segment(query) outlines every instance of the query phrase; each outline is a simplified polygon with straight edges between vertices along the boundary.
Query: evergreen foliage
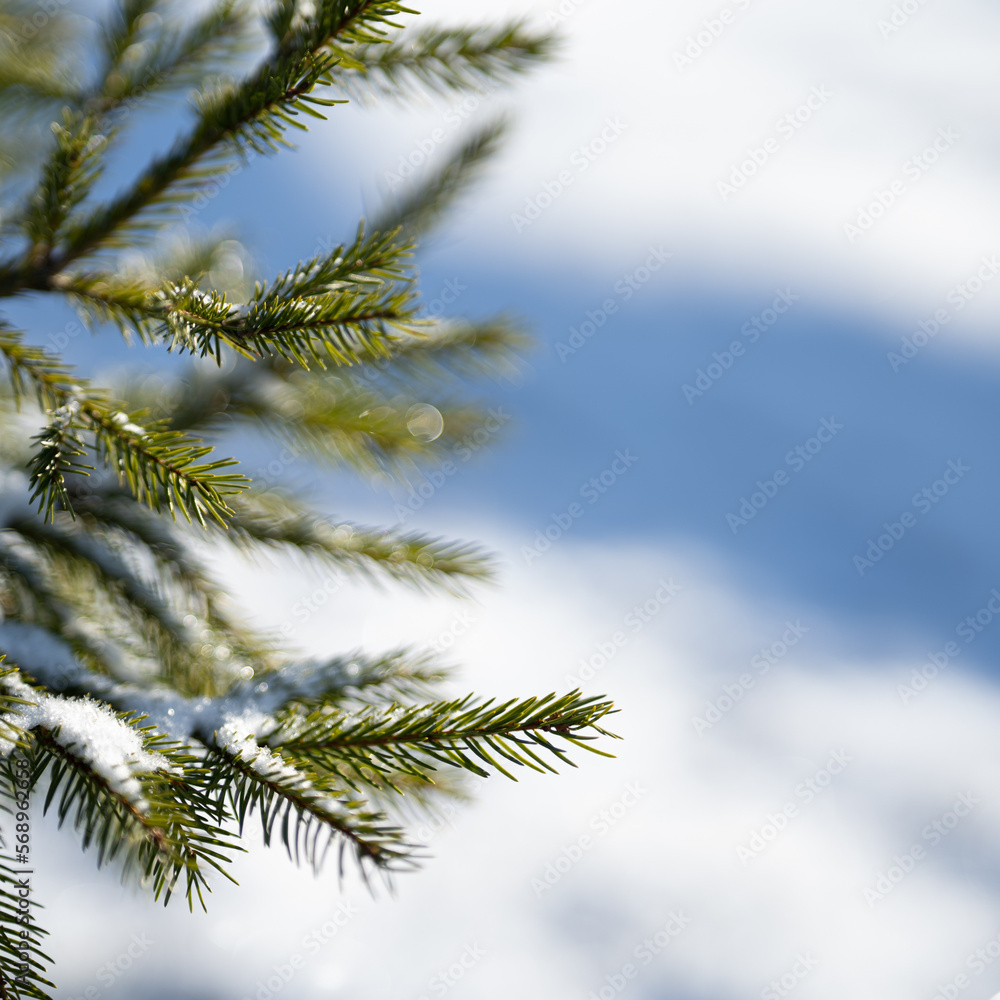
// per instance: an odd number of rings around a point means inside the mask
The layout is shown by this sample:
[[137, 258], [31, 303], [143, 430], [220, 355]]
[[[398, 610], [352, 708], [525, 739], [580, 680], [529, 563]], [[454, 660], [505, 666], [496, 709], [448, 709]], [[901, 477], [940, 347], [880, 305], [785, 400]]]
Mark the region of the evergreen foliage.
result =
[[[554, 41], [519, 22], [491, 28], [407, 28], [412, 11], [388, 0], [282, 0], [262, 10], [243, 0], [219, 0], [199, 13], [167, 0], [120, 0], [100, 26], [82, 19], [60, 0], [0, 0], [0, 298], [50, 294], [72, 302], [88, 324], [113, 324], [127, 340], [200, 359], [156, 377], [98, 386], [0, 315], [3, 496], [0, 529], [0, 792], [6, 801], [0, 862], [0, 996], [46, 997], [50, 985], [37, 902], [19, 897], [17, 817], [33, 791], [97, 856], [150, 886], [154, 898], [204, 904], [211, 875], [225, 876], [252, 813], [291, 856], [318, 867], [330, 845], [368, 874], [408, 868], [417, 856], [403, 828], [408, 802], [427, 805], [453, 789], [449, 768], [481, 775], [555, 770], [573, 748], [593, 749], [612, 704], [577, 692], [497, 703], [472, 696], [442, 701], [439, 688], [448, 671], [419, 650], [338, 654], [310, 661], [238, 615], [205, 562], [214, 547], [290, 553], [349, 572], [455, 593], [492, 575], [491, 558], [477, 547], [410, 533], [329, 521], [296, 496], [256, 484], [215, 447], [224, 436], [260, 434], [318, 462], [400, 478], [439, 458], [486, 419], [467, 392], [470, 378], [510, 366], [524, 336], [508, 319], [450, 320], [420, 314], [414, 243], [496, 150], [505, 125], [494, 121], [470, 136], [445, 163], [340, 244], [251, 287], [215, 280], [234, 250], [229, 238], [186, 231], [183, 213], [214, 179], [289, 146], [295, 132], [328, 117], [347, 99], [408, 98], [505, 82], [549, 55]], [[169, 148], [108, 196], [100, 195], [103, 173], [134, 115], [194, 87], [193, 118]]]

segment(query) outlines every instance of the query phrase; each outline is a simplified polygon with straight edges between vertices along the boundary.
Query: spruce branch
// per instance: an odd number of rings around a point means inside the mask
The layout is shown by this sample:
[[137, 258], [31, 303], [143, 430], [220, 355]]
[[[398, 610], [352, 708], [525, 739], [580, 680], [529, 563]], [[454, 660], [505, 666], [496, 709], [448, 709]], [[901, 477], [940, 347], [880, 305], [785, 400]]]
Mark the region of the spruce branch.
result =
[[171, 347], [217, 358], [224, 344], [247, 358], [276, 357], [308, 368], [312, 364], [349, 365], [390, 354], [393, 341], [401, 335], [418, 336], [422, 323], [414, 318], [415, 294], [412, 288], [412, 244], [395, 230], [366, 234], [362, 223], [352, 244], [342, 244], [278, 275], [271, 283], [257, 283], [249, 301], [244, 306], [229, 302], [223, 294], [199, 290], [193, 282], [170, 283], [153, 298], [164, 323], [156, 335], [169, 339]]
[[359, 226], [354, 240], [348, 244], [341, 244], [289, 269], [270, 283], [256, 285], [253, 302], [277, 301], [321, 295], [355, 286], [361, 291], [388, 282], [413, 280], [415, 276], [412, 261], [416, 245], [395, 226], [377, 226], [367, 233], [363, 221]]
[[[425, 703], [434, 688], [450, 673], [429, 654], [402, 649], [376, 657], [365, 656], [359, 652], [325, 661], [295, 663], [268, 675], [267, 705], [285, 731], [301, 728], [312, 715], [352, 711], [372, 711], [378, 706], [391, 714], [399, 704]], [[297, 759], [296, 767], [320, 776], [320, 780], [344, 783], [385, 812], [405, 810], [407, 803], [393, 803], [390, 795], [411, 796], [413, 805], [426, 810], [431, 808], [436, 796], [460, 794], [461, 790], [448, 776], [437, 773], [429, 760], [409, 762], [408, 770], [377, 771], [366, 767], [346, 774], [342, 769], [329, 770], [316, 759]], [[272, 731], [279, 723], [268, 724]]]
[[71, 425], [73, 410], [68, 405], [55, 411], [53, 422], [34, 438], [36, 449], [29, 463], [30, 485], [34, 488], [28, 502], [39, 500], [39, 507], [45, 512], [46, 520], [50, 520], [56, 507], [61, 504], [65, 509], [71, 510], [66, 478], [69, 474], [88, 475], [95, 467], [75, 460], [86, 454], [85, 443]]
[[[550, 53], [553, 39], [516, 21], [496, 28], [430, 29], [395, 38], [408, 7], [385, 0], [275, 0], [266, 18], [271, 50], [247, 70], [236, 62], [256, 13], [251, 0], [208, 0], [196, 14], [167, 0], [115, 0], [100, 35], [67, 32], [73, 18], [58, 12], [34, 40], [16, 39], [10, 26], [21, 0], [0, 0], [0, 115], [18, 147], [0, 141], [2, 232], [8, 254], [0, 263], [0, 297], [52, 292], [69, 300], [88, 324], [114, 323], [126, 339], [215, 361], [144, 374], [122, 389], [104, 390], [0, 320], [0, 353], [15, 404], [37, 401], [43, 427], [31, 446], [10, 406], [0, 413], [14, 431], [3, 456], [9, 468], [29, 466], [29, 486], [18, 504], [23, 475], [11, 474], [0, 530], [0, 640], [30, 673], [0, 665], [0, 798], [13, 790], [13, 756], [28, 760], [29, 786], [105, 865], [111, 861], [166, 901], [181, 892], [204, 907], [209, 878], [226, 870], [255, 809], [269, 845], [281, 840], [292, 858], [318, 867], [331, 846], [354, 856], [363, 876], [411, 867], [417, 857], [395, 819], [458, 792], [469, 773], [554, 771], [574, 747], [595, 751], [612, 704], [577, 692], [504, 702], [441, 696], [447, 672], [435, 658], [410, 649], [297, 658], [278, 637], [243, 623], [208, 567], [221, 542], [248, 556], [283, 553], [299, 563], [455, 593], [493, 574], [492, 561], [475, 545], [323, 519], [297, 496], [256, 490], [210, 450], [211, 439], [234, 431], [283, 442], [294, 457], [343, 464], [401, 485], [429, 459], [468, 457], [510, 418], [468, 402], [466, 377], [509, 373], [525, 341], [517, 324], [504, 318], [464, 321], [425, 315], [418, 290], [414, 241], [469, 184], [497, 149], [506, 123], [487, 123], [369, 227], [255, 284], [240, 245], [161, 226], [181, 208], [197, 209], [207, 186], [280, 149], [349, 95], [479, 91], [512, 78]], [[198, 85], [193, 123], [106, 202], [95, 185], [114, 138], [136, 105], [190, 83]], [[0, 857], [0, 993], [9, 994], [17, 943], [4, 936], [17, 907]], [[41, 930], [34, 927], [37, 962], [21, 987], [25, 996], [43, 996]], [[61, 123], [44, 143], [39, 126], [55, 116]], [[212, 527], [208, 536], [176, 518]]]
[[64, 791], [56, 809], [60, 826], [71, 813], [74, 803], [78, 806], [72, 823], [80, 832], [84, 849], [96, 844], [99, 867], [114, 859], [124, 850], [123, 863], [126, 874], [131, 874], [136, 865], [141, 868], [140, 857], [146, 845], [152, 845], [154, 855], [169, 854], [169, 843], [164, 832], [148, 814], [119, 792], [113, 790], [107, 779], [93, 771], [86, 762], [60, 743], [53, 732], [39, 726], [33, 733], [35, 744], [42, 760], [48, 764], [49, 782], [43, 810], [47, 812], [61, 786]]
[[[30, 692], [18, 689], [17, 682], [20, 678], [20, 669], [8, 661], [5, 653], [0, 653], [0, 743], [7, 752], [16, 748], [30, 750], [31, 740], [27, 730], [19, 723], [17, 716], [21, 706], [35, 705]], [[28, 760], [27, 773], [31, 775], [31, 781], [21, 787], [28, 789], [24, 794], [18, 795], [17, 791], [19, 780], [15, 775], [10, 752], [0, 756], [0, 796], [8, 799], [23, 798], [34, 785], [37, 775]], [[0, 800], [0, 811], [9, 812], [9, 807]], [[0, 846], [7, 847], [6, 843], [0, 834]]]
[[499, 25], [467, 28], [432, 26], [407, 32], [393, 43], [355, 46], [346, 51], [345, 68], [337, 78], [351, 94], [406, 98], [415, 84], [437, 93], [485, 87], [505, 82], [551, 58], [557, 48], [558, 37], [552, 33], [535, 31], [522, 19]]
[[297, 14], [298, 0], [274, 0], [267, 12], [265, 18], [265, 26], [268, 31], [272, 42], [279, 51], [289, 46], [291, 42], [293, 27]]
[[53, 411], [67, 405], [82, 389], [81, 383], [73, 379], [72, 370], [59, 357], [44, 350], [24, 343], [22, 333], [8, 326], [0, 320], [0, 353], [6, 366], [15, 401], [19, 405], [26, 394], [33, 393], [36, 397], [40, 408], [45, 411]]
[[167, 509], [173, 517], [179, 511], [188, 522], [196, 521], [204, 528], [211, 519], [223, 525], [232, 512], [225, 498], [238, 493], [250, 483], [244, 475], [222, 471], [238, 464], [235, 459], [224, 459], [207, 462], [200, 461], [212, 453], [212, 448], [179, 432], [153, 425], [143, 428], [134, 424], [132, 418], [121, 412], [113, 414], [95, 410], [88, 414], [97, 449], [139, 500], [156, 510]]
[[[36, 519], [24, 519], [10, 523], [10, 529], [44, 555], [51, 565], [51, 572], [61, 578], [72, 577], [76, 585], [84, 588], [89, 606], [105, 605], [144, 649], [151, 662], [158, 663], [163, 679], [185, 693], [203, 692], [214, 667], [201, 652], [202, 643], [184, 623], [178, 609], [162, 588], [156, 589], [144, 580], [113, 551], [88, 532], [75, 529], [72, 523], [41, 523]], [[109, 614], [100, 616], [106, 622]]]
[[228, 346], [247, 358], [278, 357], [305, 367], [358, 364], [365, 360], [390, 355], [395, 338], [402, 334], [417, 335], [423, 323], [415, 317], [414, 292], [400, 286], [359, 292], [352, 289], [304, 297], [273, 297], [251, 302], [244, 309], [227, 301], [226, 296], [217, 292], [202, 292], [191, 282], [170, 285], [159, 295], [165, 317], [165, 328], [172, 349], [220, 359], [222, 346]]
[[118, 273], [103, 271], [77, 271], [62, 273], [52, 279], [53, 287], [69, 299], [89, 327], [99, 323], [110, 323], [117, 327], [128, 343], [136, 336], [144, 343], [151, 344], [157, 341], [156, 333], [162, 322], [162, 309], [152, 301], [157, 288], [145, 283], [139, 276], [120, 269]]
[[99, 175], [99, 153], [108, 138], [98, 130], [92, 117], [64, 110], [62, 126], [54, 122], [52, 126], [56, 141], [52, 152], [43, 168], [40, 182], [24, 213], [24, 230], [33, 243], [28, 256], [34, 266], [47, 267], [53, 249], [70, 214], [89, 192]]
[[73, 72], [79, 41], [76, 37], [69, 12], [63, 6], [50, 13], [41, 25], [29, 24], [35, 30], [28, 36], [23, 26], [38, 9], [34, 4], [6, 1], [0, 11], [0, 100], [12, 110], [20, 110], [19, 106], [26, 103], [34, 110], [42, 109], [49, 110], [54, 101], [70, 101], [77, 92], [78, 82]]
[[153, 15], [153, 24], [160, 20], [155, 10], [158, 5], [158, 0], [118, 0], [110, 9], [101, 26], [102, 63], [100, 77], [103, 83], [111, 73], [132, 60], [141, 53], [133, 48], [139, 43], [145, 33], [144, 26], [151, 20], [149, 15]]
[[264, 494], [250, 492], [242, 496], [228, 525], [226, 539], [250, 553], [265, 547], [299, 552], [334, 566], [369, 575], [380, 574], [422, 588], [434, 586], [462, 594], [467, 582], [491, 580], [495, 571], [492, 561], [480, 547], [465, 543], [447, 542], [419, 533], [399, 532], [345, 523], [328, 523], [304, 506], [274, 491]]
[[413, 380], [438, 382], [449, 377], [461, 379], [485, 375], [499, 378], [516, 374], [521, 364], [521, 354], [529, 350], [532, 344], [522, 322], [513, 317], [499, 316], [476, 321], [461, 319], [440, 320], [420, 338], [402, 338], [395, 343], [395, 352], [390, 364], [380, 366], [380, 371], [411, 384]]
[[[501, 317], [493, 320], [435, 322], [417, 336], [401, 335], [392, 341], [392, 356], [329, 372], [310, 370], [276, 357], [257, 364], [242, 358], [221, 370], [194, 368], [165, 389], [150, 393], [137, 380], [124, 394], [132, 406], [152, 409], [156, 418], [169, 419], [171, 428], [205, 435], [227, 428], [236, 420], [248, 428], [263, 429], [288, 446], [294, 458], [305, 455], [329, 463], [350, 465], [362, 472], [410, 474], [415, 466], [464, 454], [470, 438], [479, 447], [482, 427], [491, 438], [511, 418], [499, 408], [483, 414], [481, 408], [435, 398], [443, 382], [460, 388], [468, 378], [487, 374], [496, 379], [517, 377], [521, 369], [520, 353], [529, 343], [517, 322]], [[440, 416], [438, 426], [428, 430], [417, 417], [432, 401]]]
[[85, 452], [80, 431], [89, 433], [92, 448], [140, 500], [156, 510], [165, 509], [205, 526], [207, 518], [222, 522], [231, 512], [224, 498], [240, 491], [250, 481], [244, 476], [223, 471], [237, 464], [235, 458], [201, 462], [213, 448], [180, 432], [155, 424], [144, 427], [134, 423], [142, 414], [129, 415], [111, 405], [106, 393], [80, 380], [60, 360], [41, 349], [25, 345], [19, 332], [0, 326], [0, 356], [4, 357], [15, 393], [20, 395], [29, 384], [35, 390], [40, 406], [51, 414], [51, 421], [37, 438], [39, 447], [31, 463], [33, 499], [39, 499], [46, 518], [50, 520], [58, 503], [67, 504], [66, 476], [70, 474], [86, 474], [91, 467], [74, 461]]
[[420, 706], [401, 706], [391, 710], [372, 709], [354, 715], [319, 709], [303, 719], [293, 715], [285, 719], [288, 729], [272, 734], [267, 744], [294, 761], [308, 761], [346, 777], [353, 774], [363, 779], [368, 771], [385, 775], [397, 771], [420, 774], [426, 771], [428, 759], [462, 768], [484, 777], [490, 775], [484, 765], [517, 779], [499, 760], [540, 771], [555, 771], [555, 767], [531, 747], [535, 747], [572, 766], [565, 749], [553, 741], [561, 740], [605, 756], [611, 756], [589, 744], [600, 735], [614, 737], [597, 723], [614, 711], [612, 703], [572, 692], [557, 698], [554, 694], [494, 705], [493, 699], [483, 702], [472, 697]]
[[268, 406], [253, 398], [247, 405], [235, 400], [230, 411], [288, 445], [293, 454], [304, 455], [321, 464], [352, 467], [358, 471], [375, 476], [409, 479], [421, 465], [447, 460], [458, 442], [471, 437], [484, 423], [480, 409], [436, 400], [436, 406], [419, 397], [383, 396], [357, 387], [350, 381], [303, 379], [300, 386], [287, 386], [285, 393], [273, 393]]
[[[331, 373], [307, 371], [277, 359], [268, 366], [239, 363], [230, 371], [195, 370], [178, 383], [168, 411], [160, 411], [174, 429], [208, 435], [238, 426], [263, 433], [282, 445], [282, 461], [289, 464], [302, 457], [331, 466], [347, 466], [366, 474], [409, 479], [417, 469], [456, 457], [468, 457], [470, 444], [477, 449], [510, 419], [501, 409], [483, 413], [481, 407], [431, 396], [450, 359], [450, 372], [457, 374], [460, 368], [503, 371], [489, 357], [474, 358], [475, 346], [456, 344], [453, 350], [442, 349], [434, 364], [424, 362], [420, 376], [405, 377], [400, 369], [390, 374], [381, 365], [371, 374], [364, 365]], [[157, 404], [160, 400], [137, 384], [129, 395], [136, 405]]]
[[366, 233], [360, 227], [354, 243], [337, 247], [277, 276], [271, 284], [257, 284], [247, 303], [231, 303], [223, 292], [199, 288], [197, 276], [172, 279], [165, 268], [160, 271], [162, 285], [154, 287], [140, 275], [92, 271], [60, 274], [56, 280], [57, 289], [73, 298], [93, 319], [113, 322], [128, 336], [135, 332], [146, 344], [166, 343], [170, 349], [220, 358], [223, 345], [250, 359], [280, 358], [308, 368], [309, 364], [349, 365], [390, 354], [393, 342], [400, 337], [418, 338], [424, 323], [414, 317], [416, 299], [412, 284], [412, 243], [399, 237], [398, 231]]
[[[48, 779], [43, 811], [47, 813], [53, 802], [60, 827], [68, 820], [80, 836], [84, 849], [96, 848], [98, 866], [114, 861], [120, 865], [123, 877], [140, 876], [150, 883], [155, 899], [169, 900], [183, 874], [189, 905], [207, 889], [206, 868], [225, 874], [226, 852], [237, 847], [223, 829], [209, 821], [212, 804], [199, 786], [197, 761], [184, 747], [146, 726], [133, 714], [114, 715], [89, 700], [50, 695], [8, 671], [1, 679], [4, 687], [25, 701], [25, 705], [2, 715], [3, 727], [21, 727], [29, 732], [32, 782]], [[196, 777], [193, 784], [184, 779], [189, 775]]]
[[301, 115], [324, 119], [319, 109], [343, 102], [315, 95], [315, 87], [329, 85], [333, 58], [308, 52], [291, 55], [275, 63], [266, 63], [244, 82], [215, 90], [201, 97], [198, 123], [169, 153], [156, 159], [129, 189], [107, 204], [94, 210], [67, 234], [66, 246], [53, 267], [57, 272], [82, 255], [137, 240], [162, 223], [164, 216], [237, 157], [246, 162], [255, 156], [271, 153], [290, 145], [285, 134], [290, 127], [305, 129]]
[[13, 532], [1, 532], [0, 537], [0, 591], [5, 607], [5, 617], [31, 625], [36, 625], [59, 637], [88, 668], [102, 675], [114, 677], [121, 673], [122, 651], [99, 635], [79, 614], [79, 589], [75, 588], [76, 578], [61, 578], [50, 572], [36, 551], [28, 549]]
[[[67, 244], [48, 272], [57, 273], [78, 257], [148, 235], [150, 228], [162, 222], [164, 211], [169, 211], [237, 156], [245, 161], [291, 145], [285, 134], [289, 128], [306, 129], [299, 116], [326, 119], [321, 110], [345, 101], [317, 95], [316, 88], [331, 87], [338, 56], [328, 51], [335, 43], [354, 44], [378, 41], [391, 15], [413, 12], [399, 4], [366, 0], [360, 3], [321, 0], [312, 18], [297, 28], [289, 21], [292, 33], [272, 59], [267, 60], [247, 80], [201, 95], [198, 124], [166, 155], [156, 159], [130, 189], [111, 202], [93, 211], [68, 233]], [[241, 14], [224, 4], [204, 24], [202, 34], [188, 39], [187, 51], [190, 56], [240, 20]], [[109, 46], [113, 66], [117, 65], [119, 42]], [[125, 40], [132, 36], [132, 27], [126, 14]], [[147, 76], [156, 79], [156, 71], [147, 66]], [[24, 278], [29, 287], [39, 279]]]
[[204, 568], [178, 534], [174, 525], [146, 508], [138, 505], [130, 495], [117, 486], [105, 484], [96, 490], [72, 497], [72, 505], [89, 532], [112, 549], [124, 548], [133, 552], [142, 551], [150, 557], [162, 581], [175, 581], [200, 602], [207, 602], [217, 590]]
[[[249, 663], [258, 672], [266, 672], [277, 667], [278, 655], [271, 638], [253, 629], [233, 614], [223, 589], [212, 577], [173, 523], [139, 504], [127, 493], [115, 488], [73, 499], [79, 517], [77, 530], [85, 529], [88, 535], [87, 547], [102, 546], [113, 556], [120, 551], [133, 557], [131, 562], [143, 564], [142, 555], [149, 557], [159, 589], [171, 591], [179, 616], [182, 611], [196, 653], [208, 641], [216, 663], [197, 657], [193, 660], [204, 668], [181, 674], [173, 674], [173, 683], [190, 696], [216, 696], [228, 689], [233, 679], [220, 667], [229, 662]], [[142, 590], [153, 585], [134, 571], [135, 584]], [[230, 653], [221, 662], [216, 654], [224, 646]]]
[[353, 851], [362, 875], [368, 878], [368, 866], [389, 871], [406, 867], [408, 852], [400, 830], [387, 822], [384, 815], [371, 810], [364, 801], [346, 793], [343, 786], [314, 771], [308, 772], [292, 767], [269, 749], [249, 740], [209, 749], [206, 787], [217, 792], [220, 812], [226, 808], [234, 815], [241, 833], [250, 815], [259, 812], [265, 845], [271, 844], [277, 823], [279, 838], [294, 861], [304, 860], [318, 871], [331, 844], [336, 838], [340, 840], [339, 871], [343, 874], [344, 849], [348, 844]]
[[384, 44], [389, 31], [402, 27], [391, 19], [399, 15], [418, 13], [392, 0], [318, 0], [308, 9], [289, 0], [281, 0], [270, 19], [269, 24], [278, 44], [279, 53], [305, 48], [311, 51], [332, 51], [340, 58], [353, 47], [368, 44]]
[[191, 24], [177, 23], [163, 0], [124, 0], [103, 28], [104, 66], [97, 83], [85, 98], [85, 106], [89, 113], [104, 117], [116, 113], [135, 100], [196, 83], [211, 69], [216, 69], [246, 49], [250, 38], [250, 10], [247, 4], [229, 0], [218, 2]]
[[274, 711], [293, 710], [303, 715], [324, 705], [344, 704], [348, 702], [377, 703], [420, 700], [429, 697], [433, 689], [449, 676], [450, 672], [439, 664], [434, 656], [404, 648], [374, 657], [358, 651], [324, 660], [288, 664], [267, 674], [267, 705]]
[[[62, 745], [51, 732], [41, 729], [34, 731], [37, 748], [48, 768], [48, 787], [43, 809], [46, 813], [62, 788], [55, 810], [61, 827], [68, 818], [80, 835], [83, 848], [96, 847], [99, 866], [115, 861], [125, 877], [140, 877], [150, 886], [154, 897], [169, 903], [183, 875], [185, 895], [192, 910], [196, 897], [204, 910], [206, 891], [211, 892], [205, 869], [211, 869], [234, 881], [222, 865], [230, 859], [226, 852], [242, 850], [220, 826], [210, 825], [204, 814], [211, 804], [196, 789], [194, 794], [183, 780], [162, 775], [156, 780], [143, 780], [143, 791], [148, 800], [143, 810], [117, 792], [70, 749]], [[192, 801], [201, 806], [203, 815], [198, 816], [190, 807]], [[188, 762], [175, 752], [175, 767]]]

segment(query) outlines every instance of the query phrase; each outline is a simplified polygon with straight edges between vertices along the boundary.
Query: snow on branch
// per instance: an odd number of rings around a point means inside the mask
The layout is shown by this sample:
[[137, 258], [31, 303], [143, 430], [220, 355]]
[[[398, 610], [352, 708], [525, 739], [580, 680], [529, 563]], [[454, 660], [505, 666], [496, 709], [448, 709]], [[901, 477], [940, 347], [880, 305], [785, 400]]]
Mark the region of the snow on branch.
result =
[[0, 755], [7, 757], [18, 744], [20, 732], [41, 728], [49, 732], [55, 741], [88, 766], [107, 783], [110, 790], [141, 811], [146, 807], [138, 775], [171, 768], [168, 760], [160, 754], [146, 751], [140, 731], [131, 727], [106, 706], [89, 698], [72, 698], [46, 694], [31, 687], [12, 672], [0, 678], [0, 683], [7, 694], [23, 700], [23, 704], [0, 715]]

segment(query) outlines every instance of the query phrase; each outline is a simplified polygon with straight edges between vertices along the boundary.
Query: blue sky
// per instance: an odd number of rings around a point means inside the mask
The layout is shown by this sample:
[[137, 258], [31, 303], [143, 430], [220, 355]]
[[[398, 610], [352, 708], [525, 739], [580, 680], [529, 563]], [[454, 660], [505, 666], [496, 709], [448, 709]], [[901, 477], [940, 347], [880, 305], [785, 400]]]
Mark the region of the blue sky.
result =
[[[613, 990], [631, 961], [628, 994], [640, 999], [725, 1000], [781, 989], [803, 998], [935, 998], [949, 983], [974, 1000], [1000, 991], [1000, 966], [973, 957], [1000, 936], [998, 675], [1000, 564], [998, 443], [998, 223], [995, 7], [978, 0], [897, 4], [752, 2], [632, 5], [629, 18], [603, 0], [531, 8], [567, 33], [564, 59], [510, 91], [414, 108], [339, 109], [292, 154], [253, 165], [211, 202], [198, 222], [238, 217], [243, 241], [266, 273], [347, 234], [401, 161], [430, 144], [429, 162], [470, 123], [510, 106], [518, 121], [508, 151], [428, 247], [421, 261], [426, 299], [459, 289], [453, 310], [476, 315], [513, 309], [533, 325], [539, 344], [513, 380], [483, 390], [513, 421], [427, 500], [408, 525], [488, 541], [506, 566], [502, 586], [461, 605], [363, 589], [342, 592], [296, 633], [303, 646], [328, 649], [419, 639], [454, 649], [469, 688], [503, 695], [558, 687], [590, 662], [585, 688], [620, 701], [621, 754], [558, 779], [483, 787], [477, 802], [428, 835], [437, 859], [375, 903], [349, 882], [343, 894], [359, 911], [314, 953], [302, 941], [336, 915], [337, 884], [255, 855], [240, 894], [223, 888], [209, 917], [157, 913], [71, 862], [70, 848], [45, 840], [60, 871], [63, 912], [101, 905], [114, 929], [98, 941], [79, 927], [64, 956], [72, 991], [98, 982], [89, 965], [139, 928], [156, 942], [130, 970], [128, 989], [158, 997], [162, 977], [180, 975], [190, 996], [250, 997], [301, 951], [305, 964], [273, 993], [290, 996], [415, 997], [441, 995], [440, 968], [471, 961], [445, 991], [459, 1000], [508, 994], [560, 1000]], [[317, 584], [285, 568], [222, 567], [260, 617], [277, 622]], [[312, 489], [330, 512], [390, 524], [404, 496], [325, 476]], [[525, 551], [576, 502], [583, 511], [544, 553]], [[557, 348], [601, 311], [607, 318], [573, 353]], [[646, 963], [641, 942], [664, 928], [669, 942]], [[489, 2], [475, 8], [483, 19], [529, 6]], [[616, 463], [593, 504], [580, 490]], [[440, 3], [428, 15], [468, 17], [467, 5]], [[177, 973], [171, 946], [186, 948], [187, 965]], [[254, 914], [282, 914], [278, 930]], [[70, 354], [94, 357], [81, 339]], [[637, 629], [628, 613], [648, 608]]]

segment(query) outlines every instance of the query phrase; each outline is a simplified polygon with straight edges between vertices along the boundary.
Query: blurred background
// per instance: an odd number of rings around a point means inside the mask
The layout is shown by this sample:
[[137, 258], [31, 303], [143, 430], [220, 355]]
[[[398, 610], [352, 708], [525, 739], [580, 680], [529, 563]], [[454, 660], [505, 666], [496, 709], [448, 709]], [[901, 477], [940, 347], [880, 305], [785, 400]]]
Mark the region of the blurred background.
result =
[[[618, 702], [616, 758], [578, 758], [579, 769], [558, 777], [484, 780], [473, 801], [418, 829], [430, 855], [421, 871], [372, 896], [352, 878], [297, 870], [280, 852], [255, 849], [238, 865], [241, 888], [219, 885], [207, 914], [158, 909], [79, 857], [74, 837], [39, 823], [35, 856], [63, 997], [233, 998], [466, 998], [728, 1000], [740, 997], [984, 1000], [1000, 991], [1000, 533], [996, 511], [1000, 492], [1000, 119], [998, 105], [1000, 10], [983, 0], [759, 0], [482, 2], [426, 2], [427, 17], [472, 22], [520, 12], [564, 35], [561, 58], [511, 88], [412, 106], [340, 107], [291, 154], [253, 164], [204, 206], [198, 225], [232, 219], [264, 274], [339, 241], [403, 179], [433, 166], [474, 124], [511, 109], [516, 125], [506, 150], [421, 254], [428, 308], [458, 315], [513, 310], [532, 324], [539, 343], [516, 374], [488, 390], [498, 430], [410, 491], [315, 475], [305, 464], [252, 454], [248, 472], [312, 494], [331, 514], [485, 541], [502, 559], [501, 585], [458, 601], [307, 578], [289, 566], [219, 566], [261, 622], [291, 625], [294, 642], [315, 651], [426, 642], [462, 666], [455, 688], [505, 696], [580, 687]], [[69, 359], [112, 366], [124, 360], [110, 336], [70, 341]], [[57, 337], [71, 315], [38, 308], [33, 328]], [[166, 141], [150, 126], [132, 140], [137, 157]]]

